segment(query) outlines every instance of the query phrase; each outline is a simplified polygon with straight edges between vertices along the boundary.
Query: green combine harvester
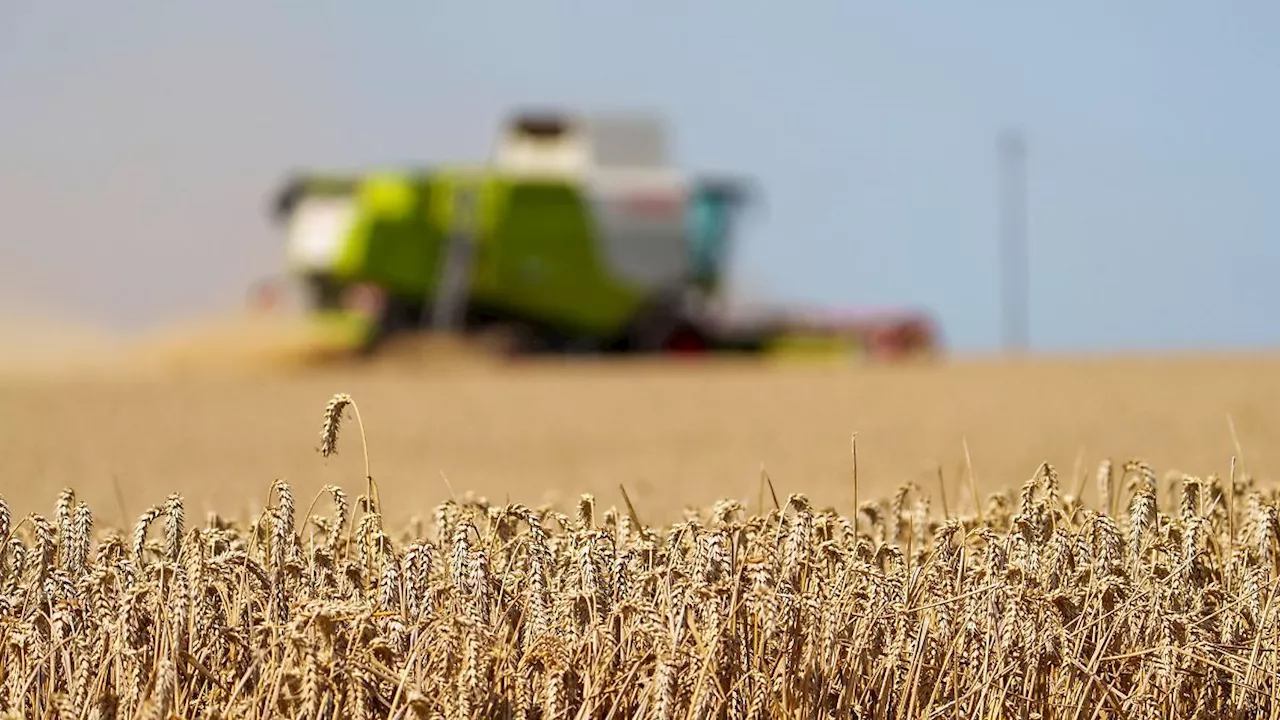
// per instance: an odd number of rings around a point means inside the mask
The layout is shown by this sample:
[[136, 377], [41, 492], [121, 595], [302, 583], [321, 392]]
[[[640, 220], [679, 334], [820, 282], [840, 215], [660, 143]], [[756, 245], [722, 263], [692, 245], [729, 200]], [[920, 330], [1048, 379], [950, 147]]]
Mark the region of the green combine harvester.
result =
[[733, 317], [723, 308], [723, 280], [736, 220], [753, 198], [746, 183], [730, 179], [688, 176], [668, 165], [663, 126], [646, 116], [575, 117], [556, 114], [521, 113], [509, 118], [490, 164], [347, 175], [303, 174], [292, 178], [277, 196], [272, 213], [286, 228], [289, 271], [306, 288], [307, 308], [315, 319], [350, 335], [353, 344], [371, 353], [389, 338], [420, 331], [458, 335], [500, 332], [510, 353], [680, 353], [815, 350], [891, 355], [933, 351], [935, 342], [929, 319], [913, 315], [836, 322], [775, 310], [751, 317]]

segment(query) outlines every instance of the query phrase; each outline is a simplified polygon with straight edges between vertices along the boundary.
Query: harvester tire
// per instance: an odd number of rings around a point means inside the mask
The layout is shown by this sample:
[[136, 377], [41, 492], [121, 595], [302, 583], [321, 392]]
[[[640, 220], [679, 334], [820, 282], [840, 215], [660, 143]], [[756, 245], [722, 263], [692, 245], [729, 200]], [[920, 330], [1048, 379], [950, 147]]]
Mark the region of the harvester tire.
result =
[[657, 294], [638, 311], [628, 329], [624, 343], [626, 351], [635, 353], [696, 352], [705, 350], [708, 345], [706, 335], [697, 321], [689, 317], [685, 310], [680, 293], [672, 291]]
[[553, 345], [547, 335], [536, 328], [521, 324], [513, 324], [502, 328], [500, 332], [502, 339], [499, 346], [503, 355], [509, 358], [516, 358], [546, 354], [553, 349]]

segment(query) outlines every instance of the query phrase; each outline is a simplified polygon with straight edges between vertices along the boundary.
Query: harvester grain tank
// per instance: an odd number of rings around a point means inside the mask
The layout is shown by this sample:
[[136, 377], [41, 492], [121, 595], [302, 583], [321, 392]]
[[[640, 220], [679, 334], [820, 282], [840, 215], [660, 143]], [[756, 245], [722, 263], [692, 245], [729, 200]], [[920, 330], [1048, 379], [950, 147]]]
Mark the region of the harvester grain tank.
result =
[[749, 184], [739, 179], [685, 174], [669, 163], [664, 126], [646, 115], [589, 116], [526, 112], [513, 115], [504, 126], [489, 163], [351, 174], [305, 173], [292, 178], [277, 197], [273, 213], [286, 226], [290, 272], [306, 286], [310, 310], [317, 319], [352, 329], [366, 349], [375, 349], [381, 340], [420, 329], [467, 334], [499, 329], [517, 340], [516, 351], [653, 353], [734, 350], [750, 352], [817, 344], [889, 354], [932, 350], [936, 342], [930, 322], [919, 317], [836, 323], [779, 310], [744, 321], [722, 311], [724, 276], [736, 222], [753, 197]]

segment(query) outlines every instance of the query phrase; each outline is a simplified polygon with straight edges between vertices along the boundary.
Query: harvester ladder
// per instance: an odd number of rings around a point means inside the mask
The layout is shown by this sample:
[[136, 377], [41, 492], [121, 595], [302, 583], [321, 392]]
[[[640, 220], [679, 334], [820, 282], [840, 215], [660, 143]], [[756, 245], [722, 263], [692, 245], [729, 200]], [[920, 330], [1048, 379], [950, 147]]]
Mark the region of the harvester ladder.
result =
[[434, 330], [440, 332], [456, 330], [465, 312], [473, 262], [476, 251], [478, 189], [469, 183], [458, 186], [453, 195], [454, 209], [434, 301], [432, 305], [431, 325]]

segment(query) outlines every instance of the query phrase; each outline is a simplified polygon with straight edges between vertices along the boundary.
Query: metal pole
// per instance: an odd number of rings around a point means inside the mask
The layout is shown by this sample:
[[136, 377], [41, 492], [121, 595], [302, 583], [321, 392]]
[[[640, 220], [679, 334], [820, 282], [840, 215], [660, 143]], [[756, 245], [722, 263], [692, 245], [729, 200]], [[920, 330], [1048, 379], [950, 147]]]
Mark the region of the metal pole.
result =
[[478, 189], [469, 184], [457, 189], [454, 198], [454, 215], [441, 264], [441, 272], [430, 318], [432, 328], [440, 332], [457, 330], [463, 318], [469, 289], [469, 278], [475, 251], [477, 216]]
[[1008, 352], [1022, 352], [1029, 349], [1029, 257], [1027, 223], [1027, 203], [1026, 142], [1020, 130], [1010, 129], [1002, 133], [998, 145], [1000, 163], [1002, 315], [1004, 348]]

